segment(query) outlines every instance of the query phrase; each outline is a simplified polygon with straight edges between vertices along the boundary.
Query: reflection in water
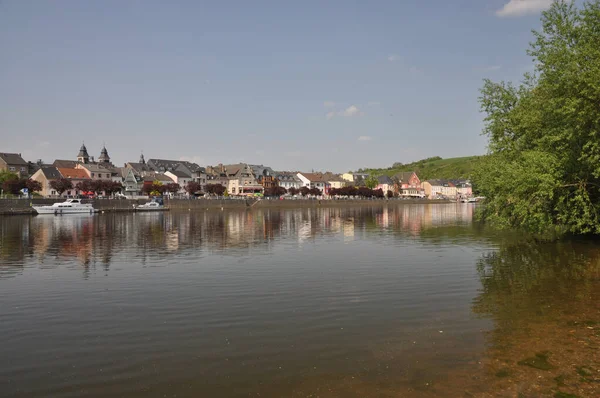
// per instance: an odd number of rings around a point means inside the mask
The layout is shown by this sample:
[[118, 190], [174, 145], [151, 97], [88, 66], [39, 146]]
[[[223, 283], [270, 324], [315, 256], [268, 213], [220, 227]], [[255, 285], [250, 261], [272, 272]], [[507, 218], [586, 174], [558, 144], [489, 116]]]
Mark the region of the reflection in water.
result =
[[[600, 245], [592, 241], [533, 243], [491, 232], [472, 222], [473, 205], [451, 204], [283, 210], [267, 209], [222, 212], [139, 214], [109, 214], [61, 217], [6, 217], [0, 219], [0, 328], [5, 344], [0, 347], [0, 381], [7, 380], [2, 396], [16, 397], [37, 396], [193, 396], [320, 396], [324, 397], [369, 396], [437, 397], [552, 396], [558, 391], [597, 397], [600, 342]], [[543, 352], [552, 368], [546, 371], [518, 363]]]
[[442, 226], [450, 220], [454, 226], [458, 222], [467, 225], [471, 222], [473, 205], [415, 205], [348, 209], [338, 208], [283, 210], [268, 210], [195, 213], [191, 214], [174, 212], [156, 213], [86, 215], [23, 217], [3, 218], [0, 240], [0, 258], [5, 266], [15, 265], [22, 266], [25, 258], [32, 255], [44, 266], [46, 257], [66, 263], [77, 263], [85, 268], [100, 265], [108, 270], [113, 252], [135, 247], [139, 258], [145, 261], [150, 253], [154, 256], [158, 251], [163, 257], [175, 251], [190, 249], [220, 252], [225, 255], [246, 255], [256, 250], [269, 252], [273, 240], [294, 239], [300, 242], [317, 238], [324, 235], [341, 233], [347, 240], [377, 230], [393, 230], [399, 234], [417, 236], [425, 229]]
[[[548, 243], [535, 243], [527, 242], [504, 244], [498, 250], [484, 254], [477, 264], [483, 291], [474, 299], [473, 312], [494, 321], [494, 329], [488, 334], [489, 346], [487, 354], [488, 374], [501, 375], [493, 380], [496, 392], [502, 391], [507, 394], [533, 396], [550, 396], [560, 390], [588, 397], [599, 397], [600, 366], [600, 247], [595, 241], [580, 240]], [[539, 368], [518, 364], [530, 358], [547, 359], [548, 367], [543, 360], [538, 362]]]

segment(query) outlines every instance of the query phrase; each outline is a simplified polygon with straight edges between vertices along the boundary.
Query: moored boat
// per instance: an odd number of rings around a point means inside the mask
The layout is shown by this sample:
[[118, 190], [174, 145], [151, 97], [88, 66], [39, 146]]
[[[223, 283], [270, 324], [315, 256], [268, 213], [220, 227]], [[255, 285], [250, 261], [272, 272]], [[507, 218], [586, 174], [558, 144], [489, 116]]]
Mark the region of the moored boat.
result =
[[163, 205], [163, 204], [162, 200], [152, 200], [152, 201], [136, 207], [134, 205], [134, 210], [137, 211], [161, 211], [169, 209], [167, 208]]
[[95, 210], [91, 204], [82, 203], [81, 199], [69, 199], [64, 202], [56, 203], [51, 205], [39, 206], [32, 206], [35, 211], [39, 214], [53, 214], [57, 215], [62, 214], [91, 214], [95, 212]]
[[476, 197], [467, 197], [469, 198], [465, 198], [461, 199], [461, 202], [464, 203], [477, 203], [480, 199]]

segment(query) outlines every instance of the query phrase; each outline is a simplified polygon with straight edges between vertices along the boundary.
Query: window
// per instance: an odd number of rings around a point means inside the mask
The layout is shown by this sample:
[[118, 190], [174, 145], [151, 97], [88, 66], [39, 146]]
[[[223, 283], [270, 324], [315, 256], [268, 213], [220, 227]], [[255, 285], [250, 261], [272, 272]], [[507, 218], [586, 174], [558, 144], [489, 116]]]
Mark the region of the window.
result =
[[26, 167], [22, 167], [20, 168], [21, 172], [25, 172], [26, 171]]
[[11, 167], [13, 166], [9, 167], [9, 170], [12, 171], [16, 171], [15, 167]]
[[94, 173], [91, 173], [91, 177], [94, 178]]

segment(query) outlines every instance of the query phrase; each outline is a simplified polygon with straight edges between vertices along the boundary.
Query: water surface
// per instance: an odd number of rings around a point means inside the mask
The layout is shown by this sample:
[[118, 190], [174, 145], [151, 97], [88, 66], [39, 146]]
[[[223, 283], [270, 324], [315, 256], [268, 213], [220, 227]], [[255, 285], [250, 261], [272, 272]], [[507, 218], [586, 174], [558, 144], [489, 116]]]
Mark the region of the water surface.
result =
[[[213, 212], [169, 212], [157, 214], [113, 214], [0, 218], [0, 389], [2, 397], [156, 397], [401, 396], [553, 396], [558, 390], [597, 397], [600, 336], [599, 244], [593, 241], [532, 243], [513, 235], [491, 232], [473, 222], [473, 204], [439, 204], [337, 209], [262, 210]], [[543, 351], [554, 368], [545, 371], [517, 363]]]

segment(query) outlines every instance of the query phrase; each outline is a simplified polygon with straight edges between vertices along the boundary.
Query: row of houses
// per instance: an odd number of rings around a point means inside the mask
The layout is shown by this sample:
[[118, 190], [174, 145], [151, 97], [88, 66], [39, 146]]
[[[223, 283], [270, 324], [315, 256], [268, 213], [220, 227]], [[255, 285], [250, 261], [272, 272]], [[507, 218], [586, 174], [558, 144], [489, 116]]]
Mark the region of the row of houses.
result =
[[[41, 195], [50, 197], [58, 194], [51, 186], [52, 180], [67, 179], [71, 181], [74, 188], [64, 192], [62, 196], [76, 196], [82, 193], [75, 188], [79, 182], [91, 180], [109, 180], [123, 184], [123, 194], [129, 197], [143, 196], [144, 186], [155, 184], [178, 184], [180, 188], [179, 195], [187, 195], [185, 188], [191, 181], [197, 183], [203, 193], [207, 184], [219, 184], [225, 187], [229, 195], [259, 195], [274, 187], [281, 187], [287, 190], [305, 187], [318, 189], [324, 195], [329, 195], [330, 191], [348, 186], [373, 186], [373, 179], [366, 173], [346, 173], [342, 174], [289, 171], [276, 171], [267, 166], [242, 163], [202, 167], [192, 162], [179, 160], [157, 159], [153, 158], [146, 161], [142, 153], [137, 162], [127, 162], [122, 166], [118, 167], [113, 164], [105, 145], [101, 150], [97, 160], [90, 156], [84, 143], [73, 160], [56, 159], [52, 164], [26, 162], [19, 154], [0, 153], [0, 170], [10, 171], [23, 177], [27, 176], [41, 183], [42, 187]], [[468, 197], [472, 195], [471, 186], [468, 181], [448, 180], [430, 180], [421, 182], [416, 172], [404, 172], [391, 176], [377, 176], [375, 189], [380, 189], [386, 194], [406, 197], [451, 198]]]
[[389, 190], [400, 196], [418, 198], [441, 199], [454, 199], [469, 198], [473, 195], [471, 183], [467, 180], [448, 180], [434, 179], [423, 181], [420, 180], [416, 172], [401, 172], [392, 177], [386, 176], [381, 176], [377, 178], [379, 183], [377, 187], [383, 189], [385, 193], [388, 189]]

